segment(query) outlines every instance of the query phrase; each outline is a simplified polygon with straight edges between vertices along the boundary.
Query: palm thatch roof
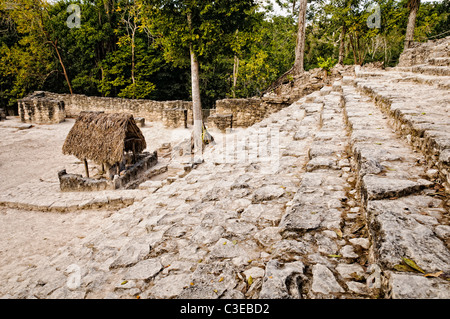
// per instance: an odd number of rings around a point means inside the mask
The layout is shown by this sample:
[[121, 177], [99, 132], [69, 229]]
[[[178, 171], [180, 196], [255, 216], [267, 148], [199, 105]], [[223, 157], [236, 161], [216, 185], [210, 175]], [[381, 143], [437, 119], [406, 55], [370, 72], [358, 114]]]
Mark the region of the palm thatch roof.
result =
[[62, 150], [64, 155], [73, 155], [82, 160], [87, 159], [92, 160], [98, 164], [105, 163], [111, 165], [122, 161], [125, 152], [133, 151], [140, 154], [147, 147], [145, 139], [142, 133], [131, 114], [108, 114], [101, 112], [81, 112], [65, 141]]

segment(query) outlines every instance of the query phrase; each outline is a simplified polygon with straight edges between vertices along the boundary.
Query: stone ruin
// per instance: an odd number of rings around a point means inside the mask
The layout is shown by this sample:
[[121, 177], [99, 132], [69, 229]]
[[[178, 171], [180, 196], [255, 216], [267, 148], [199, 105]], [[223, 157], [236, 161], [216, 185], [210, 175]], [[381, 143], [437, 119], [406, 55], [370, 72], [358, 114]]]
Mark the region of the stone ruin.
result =
[[[109, 113], [121, 113], [132, 114], [136, 119], [140, 118], [150, 122], [161, 122], [168, 128], [186, 128], [193, 123], [192, 102], [182, 101], [159, 101], [87, 96], [78, 94], [61, 94], [38, 91], [19, 101], [19, 114], [23, 122], [32, 122], [40, 124], [50, 124], [62, 122], [65, 117], [76, 117], [83, 111], [95, 111]], [[260, 97], [225, 99], [216, 101], [215, 109], [202, 109], [204, 122], [208, 128], [215, 128], [223, 132], [236, 127], [249, 127], [290, 105], [302, 97], [319, 90], [342, 76], [354, 73], [353, 66], [336, 66], [328, 76], [321, 68], [314, 69], [297, 76], [288, 79], [271, 89]]]
[[354, 66], [341, 66], [337, 65], [331, 71], [330, 76], [323, 70], [318, 68], [287, 79], [276, 86], [271, 88], [260, 97], [244, 98], [224, 99], [216, 101], [216, 108], [214, 114], [207, 119], [207, 123], [209, 127], [217, 128], [223, 132], [234, 127], [249, 127], [261, 121], [271, 115], [289, 106], [296, 101], [305, 96], [321, 89], [325, 86], [332, 84], [334, 80], [341, 78], [344, 75], [354, 74]]
[[149, 179], [151, 175], [144, 173], [148, 171], [158, 163], [157, 151], [152, 153], [145, 153], [138, 155], [136, 162], [132, 165], [129, 157], [119, 164], [123, 169], [118, 175], [115, 173], [116, 167], [113, 167], [106, 172], [107, 177], [95, 178], [88, 178], [78, 174], [68, 174], [65, 169], [58, 172], [58, 176], [60, 183], [60, 187], [61, 191], [66, 192], [102, 191], [105, 190], [132, 189]]
[[19, 116], [22, 122], [26, 123], [49, 124], [55, 124], [60, 123], [64, 121], [66, 117], [65, 105], [63, 101], [56, 99], [51, 98], [45, 95], [45, 92], [38, 91], [18, 101]]
[[0, 108], [0, 121], [5, 120], [6, 120], [6, 113], [4, 109], [2, 108]]
[[[133, 192], [134, 202], [127, 207], [111, 213], [111, 217], [85, 237], [74, 238], [55, 254], [48, 256], [37, 267], [11, 269], [0, 288], [0, 298], [79, 298], [168, 299], [172, 298], [233, 299], [450, 299], [450, 225], [449, 221], [450, 161], [449, 101], [450, 76], [442, 75], [450, 70], [450, 52], [444, 47], [429, 56], [424, 65], [402, 66], [383, 70], [372, 67], [355, 68], [355, 72], [323, 87], [262, 120], [240, 134], [249, 151], [258, 146], [254, 138], [273, 130], [280, 131], [276, 170], [263, 156], [241, 161], [220, 161], [236, 154], [237, 148], [210, 148], [207, 153], [211, 158], [188, 173], [184, 172], [170, 180], [149, 182], [139, 187], [145, 192]], [[74, 262], [83, 266], [83, 279], [77, 289], [68, 289], [67, 265]], [[87, 207], [78, 199], [61, 204], [80, 212]], [[183, 151], [173, 146], [172, 153]], [[126, 196], [118, 192], [110, 196]], [[27, 197], [27, 205], [34, 205]]]

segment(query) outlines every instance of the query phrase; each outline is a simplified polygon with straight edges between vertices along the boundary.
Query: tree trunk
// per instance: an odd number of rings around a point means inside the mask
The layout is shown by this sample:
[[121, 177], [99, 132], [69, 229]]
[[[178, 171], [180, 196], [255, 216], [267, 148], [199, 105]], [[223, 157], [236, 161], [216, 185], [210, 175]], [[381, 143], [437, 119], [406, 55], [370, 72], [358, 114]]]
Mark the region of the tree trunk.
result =
[[194, 127], [194, 147], [195, 151], [194, 156], [194, 162], [196, 163], [201, 162], [203, 157], [202, 154], [203, 150], [202, 139], [202, 110], [200, 93], [199, 76], [199, 64], [195, 53], [191, 45], [190, 49], [191, 61], [192, 94], [193, 109]]
[[408, 49], [413, 41], [414, 37], [414, 32], [417, 13], [418, 10], [420, 5], [420, 0], [409, 0], [408, 3], [408, 7], [410, 8], [410, 12], [408, 21], [406, 34], [405, 39], [405, 43], [404, 50]]
[[351, 33], [349, 35], [351, 47], [352, 47], [354, 61], [354, 65], [357, 65], [358, 63], [356, 52], [356, 50], [353, 37]]
[[[194, 148], [194, 163], [199, 163], [203, 162], [203, 155], [202, 130], [203, 126], [202, 111], [201, 99], [200, 92], [199, 69], [199, 65], [197, 56], [191, 42], [190, 47], [191, 69], [192, 95], [193, 109], [194, 130], [193, 128]], [[190, 12], [187, 17], [189, 27], [192, 31], [192, 22]]]
[[295, 52], [295, 60], [293, 70], [295, 75], [304, 72], [304, 56], [305, 42], [306, 16], [307, 4], [308, 0], [300, 0], [299, 16], [298, 27], [297, 40]]
[[57, 46], [57, 42], [55, 41], [56, 42], [51, 41], [52, 44], [56, 52], [61, 66], [63, 70], [63, 73], [67, 82], [69, 88], [70, 94], [74, 94], [73, 93], [70, 81], [65, 67], [58, 49]]
[[343, 65], [344, 58], [345, 52], [345, 44], [346, 28], [345, 23], [342, 27], [342, 29], [339, 40], [340, 44], [339, 49], [339, 53], [338, 64]]
[[131, 45], [132, 57], [132, 64], [131, 73], [132, 83], [135, 84], [135, 35], [136, 29], [133, 29], [132, 32]]
[[358, 33], [356, 39], [357, 39], [358, 57], [358, 64], [361, 65], [363, 64], [365, 56], [365, 47], [361, 48], [360, 39], [360, 37]]
[[236, 92], [237, 80], [239, 68], [239, 59], [236, 54], [234, 57], [233, 74], [233, 97], [234, 99], [236, 97], [235, 90]]
[[44, 20], [42, 12], [43, 12], [41, 9], [40, 14], [40, 27], [43, 34], [46, 38], [47, 39], [47, 43], [51, 44], [55, 50], [59, 60], [61, 66], [63, 70], [63, 73], [67, 82], [69, 88], [70, 94], [74, 94], [73, 93], [70, 81], [65, 67], [61, 56], [57, 46], [57, 38], [55, 41], [51, 40], [50, 36], [44, 27]]

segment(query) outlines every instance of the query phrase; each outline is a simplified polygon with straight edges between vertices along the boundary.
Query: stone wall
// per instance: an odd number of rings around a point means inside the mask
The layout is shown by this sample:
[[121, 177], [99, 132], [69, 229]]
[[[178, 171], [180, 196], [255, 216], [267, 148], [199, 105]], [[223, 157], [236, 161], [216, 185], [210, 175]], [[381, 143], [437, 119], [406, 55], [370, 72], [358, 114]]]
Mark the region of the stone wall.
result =
[[179, 109], [173, 108], [175, 109], [164, 109], [162, 112], [162, 121], [165, 126], [165, 127], [172, 128], [182, 127], [187, 128], [188, 126], [188, 110], [184, 109]]
[[48, 124], [52, 124], [59, 123], [64, 121], [66, 116], [65, 105], [63, 101], [46, 96], [44, 92], [36, 92], [31, 95], [23, 99], [18, 100], [18, 104], [19, 114], [21, 121], [27, 123]]
[[227, 116], [232, 115], [232, 127], [249, 127], [261, 121], [272, 114], [292, 104], [295, 100], [286, 97], [273, 95], [275, 96], [267, 96], [260, 98], [256, 97], [248, 98], [225, 99], [216, 101], [216, 114], [212, 119], [207, 122], [211, 123], [215, 123], [224, 119], [222, 116]]
[[321, 69], [314, 69], [294, 77], [288, 79], [277, 87], [260, 97], [233, 99], [225, 99], [216, 101], [216, 116], [207, 122], [214, 127], [221, 126], [221, 130], [224, 131], [225, 119], [230, 120], [226, 116], [232, 115], [232, 127], [249, 127], [269, 116], [274, 113], [279, 111], [305, 96], [321, 89], [325, 86], [331, 84], [336, 78], [341, 78], [343, 73], [353, 72], [353, 66], [338, 66], [333, 68], [331, 74], [327, 75], [325, 71]]
[[102, 179], [87, 178], [77, 174], [68, 174], [64, 169], [57, 174], [60, 182], [60, 189], [64, 192], [73, 192], [96, 191], [111, 190], [133, 188], [137, 186], [141, 183], [147, 180], [147, 176], [146, 172], [148, 171], [158, 163], [158, 156], [156, 151], [151, 154], [149, 153], [143, 153], [137, 163], [126, 170], [121, 172], [120, 175], [115, 175], [113, 179], [109, 179], [101, 178]]
[[[44, 123], [38, 121], [44, 116], [40, 115], [36, 119], [35, 113], [42, 113], [41, 103], [36, 102], [39, 100], [53, 101], [52, 103], [60, 102], [64, 107], [64, 117], [77, 117], [80, 112], [85, 111], [102, 111], [106, 113], [132, 113], [135, 119], [140, 118], [148, 122], [162, 122], [167, 128], [186, 128], [190, 125], [193, 125], [193, 119], [192, 102], [179, 100], [171, 101], [161, 101], [98, 97], [89, 96], [77, 94], [61, 94], [41, 91], [35, 92], [19, 102], [19, 113], [20, 111], [20, 104], [23, 104], [21, 116], [26, 120], [37, 123]], [[202, 111], [203, 121], [206, 123], [209, 116], [215, 114], [216, 110], [204, 109]], [[57, 121], [51, 123], [58, 123]], [[27, 101], [26, 103], [21, 101]]]
[[189, 124], [193, 124], [192, 102], [179, 100], [173, 101], [162, 101], [144, 100], [102, 97], [96, 97], [77, 94], [60, 94], [48, 92], [44, 92], [44, 95], [56, 100], [60, 100], [64, 102], [67, 117], [76, 117], [81, 111], [103, 111], [106, 113], [129, 113], [136, 117], [141, 117], [150, 122], [163, 122], [170, 127], [185, 127]]
[[247, 99], [225, 99], [216, 101], [216, 115], [232, 115], [232, 127], [246, 127], [250, 126], [264, 118], [266, 110], [261, 107], [262, 100], [259, 98], [251, 98]]
[[216, 128], [220, 130], [222, 132], [226, 132], [227, 127], [228, 128], [232, 128], [233, 126], [233, 115], [231, 114], [213, 114], [208, 117], [207, 123], [209, 128]]
[[430, 64], [440, 66], [445, 66], [449, 64], [443, 64], [439, 63], [447, 61], [450, 56], [450, 36], [445, 38], [436, 40], [431, 40], [423, 43], [417, 42], [412, 43], [410, 48], [407, 49], [400, 55], [398, 67], [409, 67], [417, 65]]

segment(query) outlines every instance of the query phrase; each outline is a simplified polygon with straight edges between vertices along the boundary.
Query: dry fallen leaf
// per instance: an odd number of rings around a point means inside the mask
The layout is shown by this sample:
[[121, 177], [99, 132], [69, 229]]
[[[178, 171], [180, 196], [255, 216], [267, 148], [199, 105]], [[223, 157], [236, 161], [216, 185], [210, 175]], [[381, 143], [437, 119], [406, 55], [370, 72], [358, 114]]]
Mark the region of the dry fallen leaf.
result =
[[395, 270], [405, 272], [415, 272], [413, 271], [415, 270], [410, 267], [406, 265], [400, 264], [396, 265], [394, 267]]
[[364, 276], [359, 275], [355, 272], [354, 272], [350, 274], [351, 279], [352, 278], [356, 281], [361, 282], [365, 282], [365, 280]]
[[437, 271], [439, 272], [432, 273], [428, 273], [423, 276], [427, 277], [432, 277], [436, 278], [442, 275], [443, 273], [443, 271]]
[[425, 273], [425, 271], [420, 268], [413, 260], [402, 257], [403, 262], [410, 267], [417, 271], [422, 272], [420, 273]]

